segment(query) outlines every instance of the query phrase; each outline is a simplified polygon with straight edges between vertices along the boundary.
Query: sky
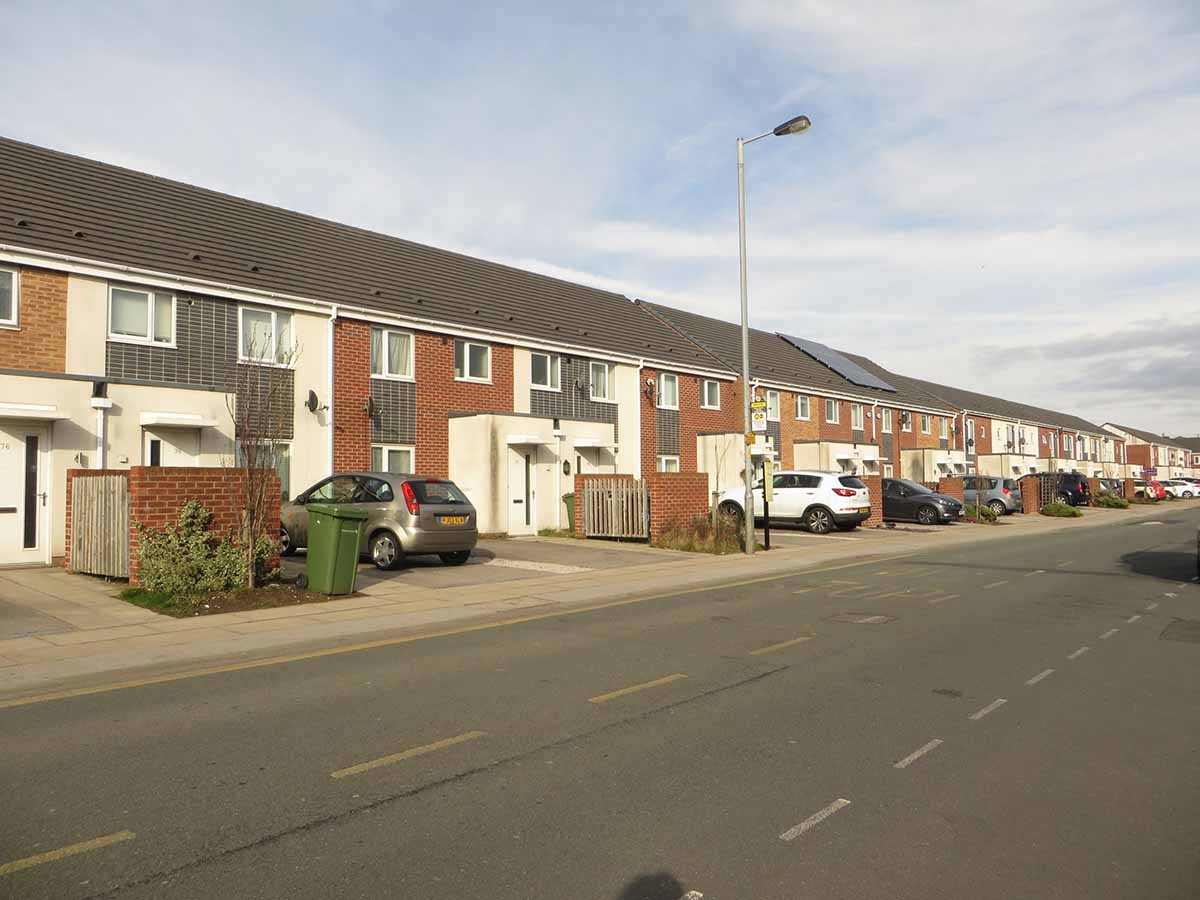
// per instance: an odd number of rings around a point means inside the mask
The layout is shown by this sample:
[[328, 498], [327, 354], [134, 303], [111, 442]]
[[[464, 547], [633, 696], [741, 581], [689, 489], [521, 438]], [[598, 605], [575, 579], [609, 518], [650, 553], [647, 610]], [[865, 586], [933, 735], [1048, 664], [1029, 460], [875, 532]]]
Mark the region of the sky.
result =
[[0, 134], [728, 319], [739, 317], [735, 143], [801, 113], [814, 121], [805, 135], [764, 139], [746, 148], [750, 322], [864, 354], [893, 371], [1085, 416], [1173, 434], [1200, 435], [1200, 4], [1193, 2], [869, 2], [455, 3], [28, 3], [0, 0], [6, 26], [0, 30]]

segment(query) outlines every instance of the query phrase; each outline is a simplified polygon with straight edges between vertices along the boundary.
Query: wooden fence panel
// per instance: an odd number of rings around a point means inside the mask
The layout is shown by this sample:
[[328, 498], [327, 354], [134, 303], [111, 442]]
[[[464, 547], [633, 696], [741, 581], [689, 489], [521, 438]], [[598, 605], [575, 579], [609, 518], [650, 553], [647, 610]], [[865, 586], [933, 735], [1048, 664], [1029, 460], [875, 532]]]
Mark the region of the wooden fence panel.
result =
[[649, 537], [648, 520], [648, 491], [644, 481], [632, 479], [611, 479], [589, 478], [583, 486], [582, 509], [584, 535], [590, 537], [600, 537], [644, 539]]
[[128, 479], [122, 475], [105, 475], [74, 478], [72, 486], [72, 541], [70, 567], [73, 571], [122, 578], [129, 576], [129, 510]]

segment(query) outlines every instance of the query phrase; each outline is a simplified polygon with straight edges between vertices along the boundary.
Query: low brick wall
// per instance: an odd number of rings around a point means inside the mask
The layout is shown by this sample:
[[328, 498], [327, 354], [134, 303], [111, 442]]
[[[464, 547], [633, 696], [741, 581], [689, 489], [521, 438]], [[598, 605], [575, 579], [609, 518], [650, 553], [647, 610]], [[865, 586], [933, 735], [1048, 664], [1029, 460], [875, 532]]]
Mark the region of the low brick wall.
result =
[[695, 472], [653, 473], [644, 478], [648, 488], [650, 504], [650, 537], [653, 542], [673, 525], [688, 525], [698, 516], [703, 517], [709, 515], [710, 507], [707, 473]]
[[946, 477], [942, 477], [939, 481], [937, 489], [939, 493], [952, 497], [960, 502], [964, 502], [964, 478], [956, 476], [950, 476]]
[[1042, 506], [1040, 480], [1034, 476], [1019, 481], [1022, 493], [1023, 512], [1027, 514], [1038, 514]]
[[877, 475], [859, 475], [860, 480], [866, 485], [869, 492], [871, 511], [869, 518], [862, 525], [869, 527], [880, 526], [883, 522], [883, 504], [882, 477]]
[[627, 479], [632, 480], [633, 476], [629, 474], [577, 474], [574, 477], [573, 503], [574, 511], [574, 535], [579, 538], [585, 537], [583, 520], [582, 503], [583, 489], [586, 482], [597, 480]]
[[1134, 499], [1136, 490], [1134, 479], [1123, 479], [1123, 495], [1125, 499], [1132, 500]]
[[1099, 495], [1104, 489], [1100, 483], [1099, 478], [1087, 478], [1090, 494], [1093, 499]]
[[128, 477], [128, 470], [104, 469], [68, 469], [66, 473], [65, 514], [65, 545], [62, 563], [64, 568], [70, 570], [71, 566], [72, 534], [73, 482], [75, 478], [81, 478], [103, 476], [114, 476]]

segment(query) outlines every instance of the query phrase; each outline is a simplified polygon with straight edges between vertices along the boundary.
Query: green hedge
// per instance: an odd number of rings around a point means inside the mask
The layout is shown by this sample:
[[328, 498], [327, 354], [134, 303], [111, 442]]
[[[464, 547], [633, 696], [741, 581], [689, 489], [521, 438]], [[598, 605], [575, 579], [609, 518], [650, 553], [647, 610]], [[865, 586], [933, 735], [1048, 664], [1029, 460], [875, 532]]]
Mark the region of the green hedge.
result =
[[1055, 502], [1044, 505], [1040, 511], [1041, 515], [1052, 517], [1062, 517], [1067, 518], [1080, 517], [1084, 514], [1078, 509], [1068, 504], [1064, 504]]

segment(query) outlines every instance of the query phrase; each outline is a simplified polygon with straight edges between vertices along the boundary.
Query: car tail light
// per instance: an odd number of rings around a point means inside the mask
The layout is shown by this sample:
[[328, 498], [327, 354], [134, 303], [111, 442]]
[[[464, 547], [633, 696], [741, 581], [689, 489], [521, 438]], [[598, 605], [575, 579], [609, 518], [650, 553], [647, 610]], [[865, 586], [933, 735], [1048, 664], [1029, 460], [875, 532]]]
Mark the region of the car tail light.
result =
[[844, 497], [852, 497], [857, 495], [857, 490], [846, 488], [834, 488], [833, 490], [836, 495]]
[[1011, 490], [1009, 488], [1005, 487], [1003, 489], [1003, 494], [1007, 496], [1011, 494]]
[[408, 482], [404, 482], [401, 487], [405, 502], [409, 513], [413, 515], [418, 515], [420, 511], [420, 505], [411, 486]]

